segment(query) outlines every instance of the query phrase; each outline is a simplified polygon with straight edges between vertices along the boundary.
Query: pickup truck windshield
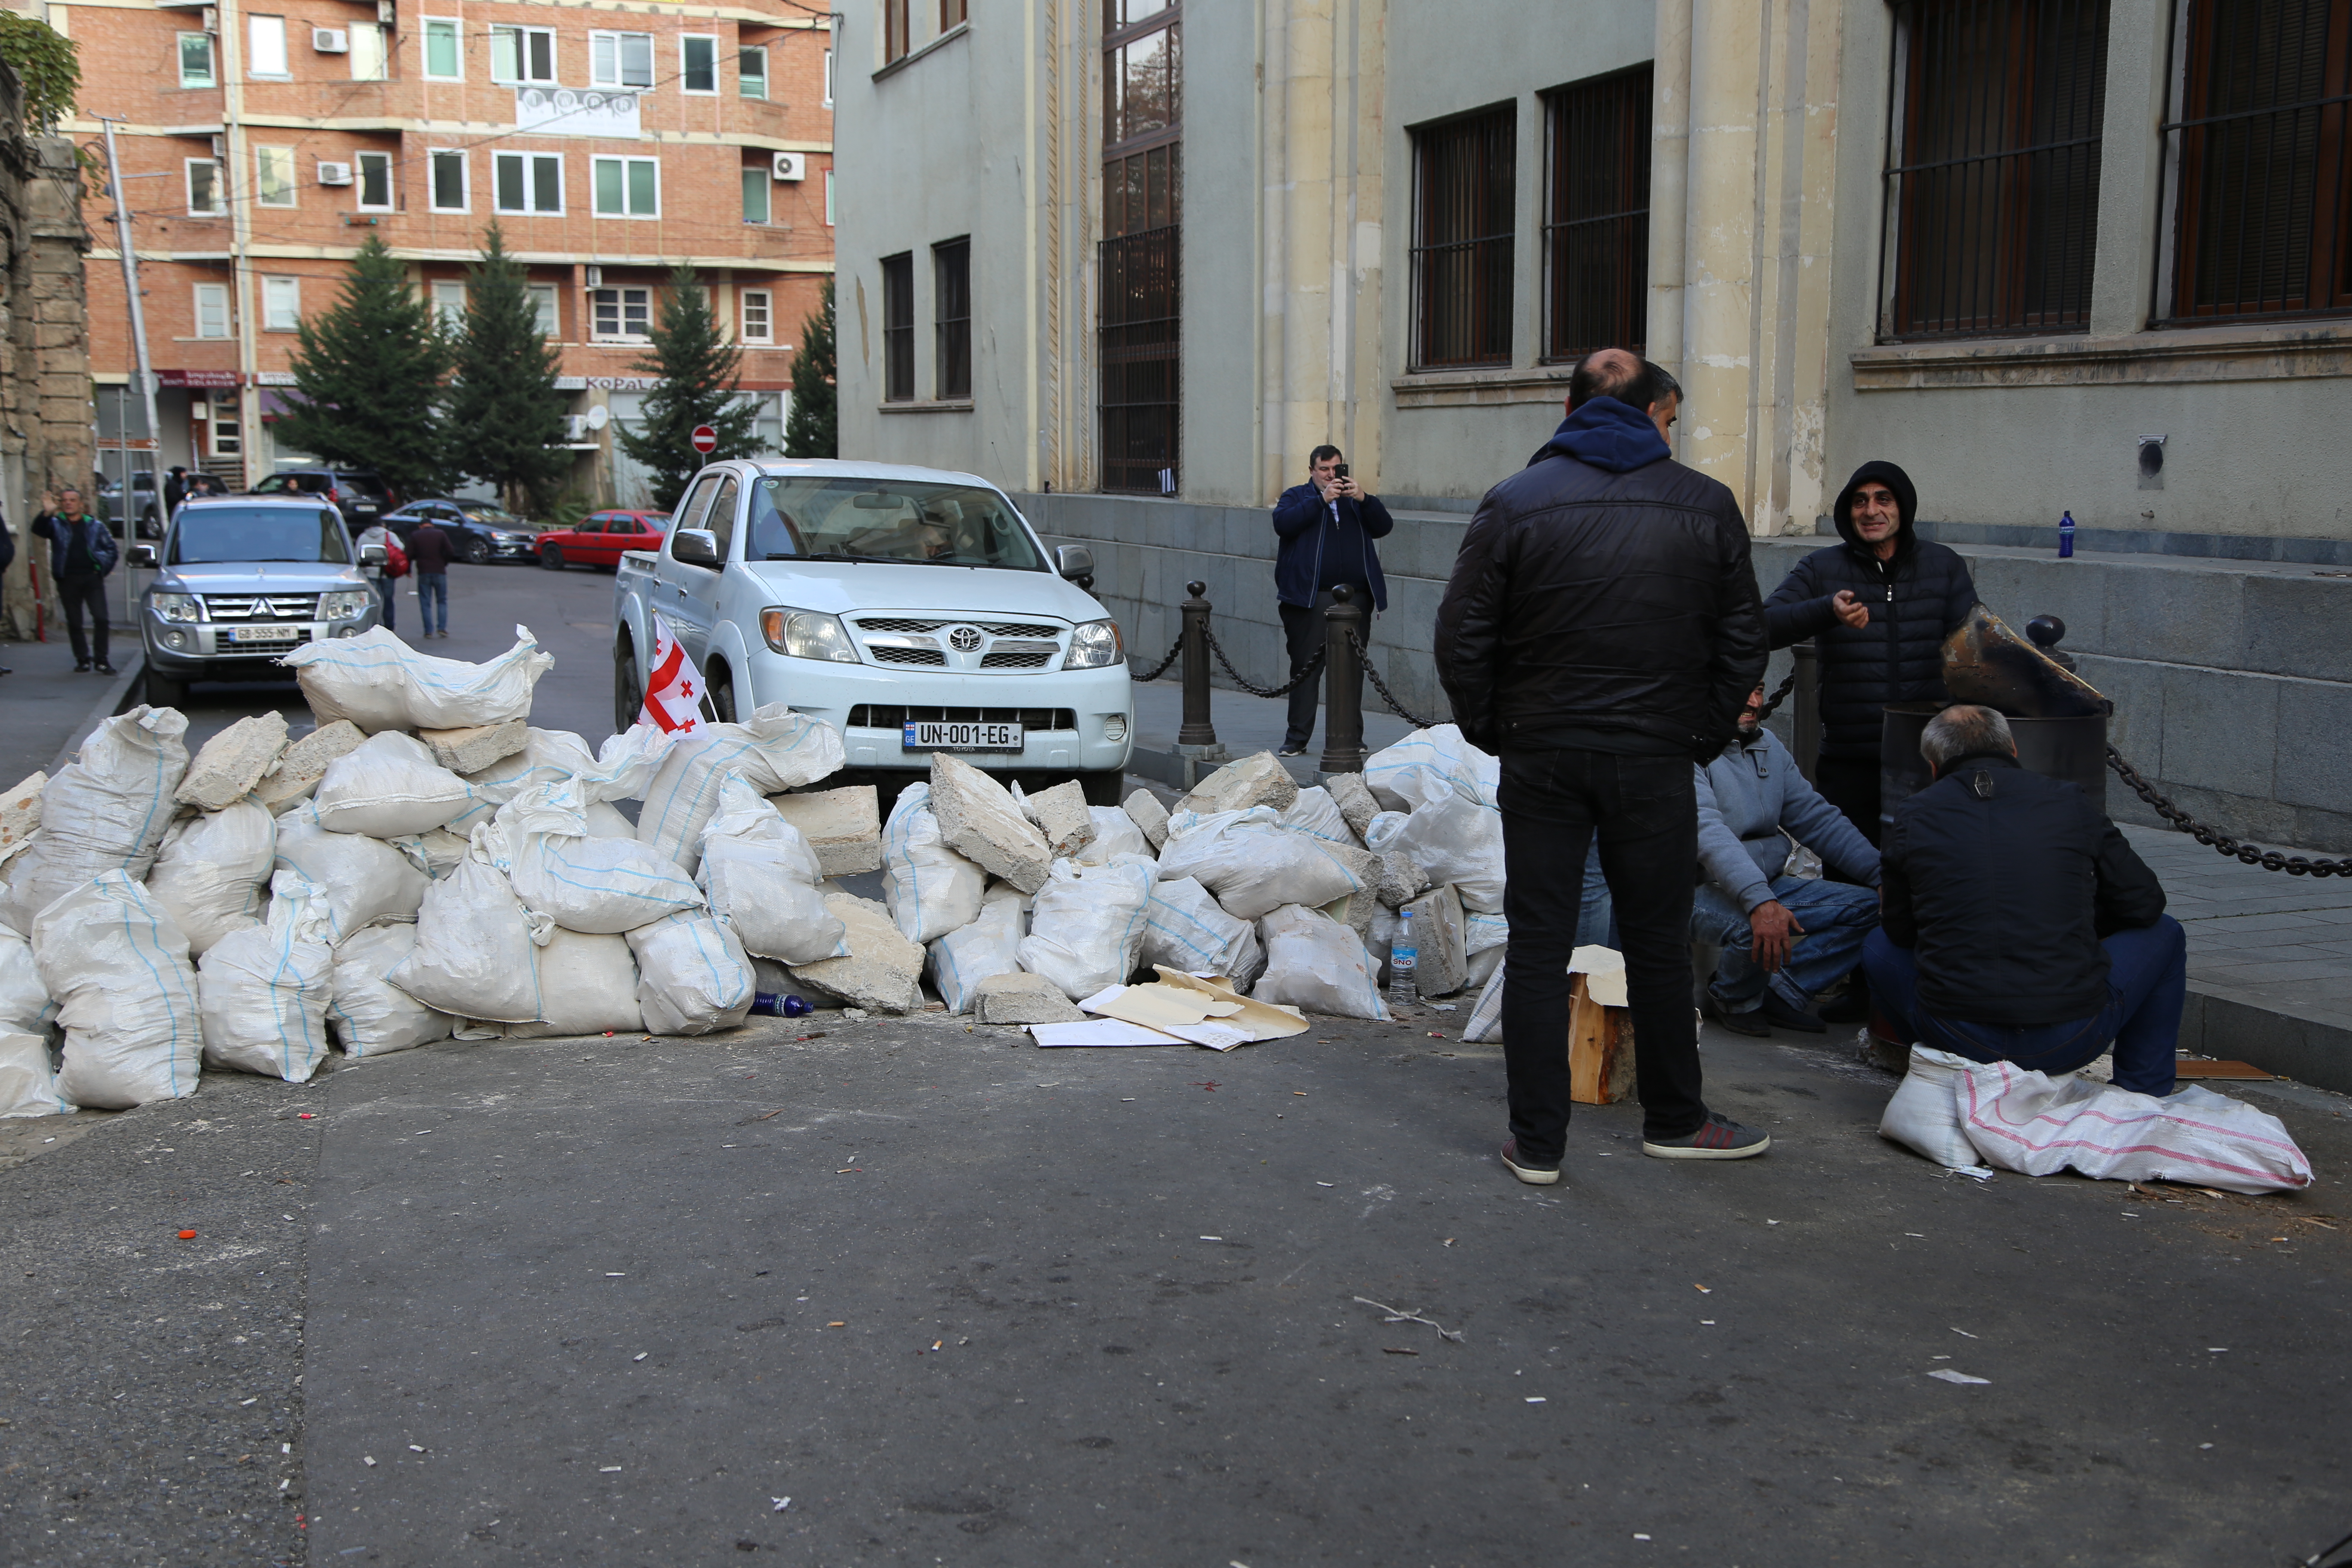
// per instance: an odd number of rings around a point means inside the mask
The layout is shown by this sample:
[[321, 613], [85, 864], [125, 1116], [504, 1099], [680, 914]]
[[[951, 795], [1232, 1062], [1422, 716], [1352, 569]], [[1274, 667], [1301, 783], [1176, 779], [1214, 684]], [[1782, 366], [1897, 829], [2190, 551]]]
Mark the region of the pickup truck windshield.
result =
[[171, 564], [286, 562], [346, 564], [352, 561], [345, 531], [335, 512], [282, 506], [184, 509], [178, 515], [168, 558]]
[[966, 486], [828, 477], [786, 476], [762, 479], [752, 487], [747, 561], [805, 558], [869, 560], [1045, 571], [1045, 563], [1017, 517], [998, 495], [989, 489]]

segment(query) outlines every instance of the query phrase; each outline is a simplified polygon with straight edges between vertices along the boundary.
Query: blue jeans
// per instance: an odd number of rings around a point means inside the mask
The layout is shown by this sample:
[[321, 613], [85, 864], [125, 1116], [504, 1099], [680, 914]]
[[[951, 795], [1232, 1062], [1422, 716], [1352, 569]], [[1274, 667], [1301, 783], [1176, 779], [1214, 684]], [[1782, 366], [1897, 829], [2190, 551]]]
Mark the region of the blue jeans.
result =
[[1617, 949], [1618, 942], [1613, 903], [1601, 861], [1598, 836], [1588, 854], [1583, 872], [1580, 904], [1575, 939], [1578, 946], [1599, 945]]
[[382, 604], [382, 625], [386, 629], [395, 629], [395, 600], [397, 585], [395, 579], [387, 575], [379, 577], [375, 580]]
[[1768, 985], [1799, 1011], [1810, 1010], [1811, 999], [1856, 965], [1865, 939], [1878, 925], [1876, 889], [1820, 880], [1783, 877], [1771, 881], [1772, 897], [1789, 909], [1805, 933], [1791, 942], [1789, 960], [1776, 974], [1768, 974], [1754, 962], [1750, 950], [1753, 934], [1748, 915], [1711, 883], [1699, 885], [1695, 896], [1691, 939], [1716, 944], [1722, 952], [1709, 991], [1725, 1011], [1741, 1014], [1759, 1006]]
[[1864, 962], [1875, 1007], [1908, 1039], [1979, 1062], [2007, 1061], [2051, 1075], [2074, 1071], [2113, 1047], [2115, 1084], [2137, 1092], [2161, 1098], [2175, 1088], [2179, 1026], [2185, 1000], [2185, 932], [2177, 921], [2166, 915], [2148, 927], [2119, 931], [2102, 941], [2110, 963], [2107, 1005], [2092, 1017], [2037, 1026], [1996, 1026], [1940, 1018], [1921, 1010], [1916, 996], [1917, 972], [1914, 954], [1874, 930], [1864, 944]]
[[446, 632], [447, 617], [446, 574], [441, 573], [420, 573], [415, 574], [420, 601], [420, 617], [423, 623], [422, 636], [431, 636], [436, 630]]

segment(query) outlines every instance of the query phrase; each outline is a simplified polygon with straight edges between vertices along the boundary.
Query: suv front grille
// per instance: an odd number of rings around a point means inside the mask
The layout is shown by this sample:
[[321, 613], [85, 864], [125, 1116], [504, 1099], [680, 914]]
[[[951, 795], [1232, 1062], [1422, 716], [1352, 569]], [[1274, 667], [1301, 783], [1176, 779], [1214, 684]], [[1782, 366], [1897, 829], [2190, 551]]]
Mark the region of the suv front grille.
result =
[[317, 619], [318, 595], [207, 595], [203, 596], [207, 616], [211, 621], [308, 621]]
[[1069, 709], [1029, 709], [857, 704], [849, 710], [847, 728], [898, 730], [909, 721], [922, 721], [1019, 723], [1033, 731], [1075, 731], [1077, 727], [1076, 711]]

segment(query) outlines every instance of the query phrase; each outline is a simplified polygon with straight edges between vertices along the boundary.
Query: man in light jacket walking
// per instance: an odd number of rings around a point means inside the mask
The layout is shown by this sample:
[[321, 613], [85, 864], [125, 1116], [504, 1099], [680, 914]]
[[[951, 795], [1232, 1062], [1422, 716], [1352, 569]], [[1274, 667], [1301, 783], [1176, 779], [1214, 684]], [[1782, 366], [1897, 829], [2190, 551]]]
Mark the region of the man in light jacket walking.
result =
[[[1310, 481], [1286, 490], [1274, 508], [1272, 522], [1278, 538], [1275, 581], [1294, 680], [1326, 642], [1325, 611], [1334, 601], [1333, 590], [1343, 584], [1351, 590], [1351, 601], [1366, 609], [1363, 640], [1371, 642], [1371, 614], [1386, 609], [1385, 583], [1373, 541], [1389, 535], [1394, 523], [1385, 506], [1352, 479], [1338, 447], [1323, 444], [1310, 453]], [[1282, 755], [1303, 755], [1313, 734], [1322, 681], [1318, 679], [1301, 682], [1291, 690]]]

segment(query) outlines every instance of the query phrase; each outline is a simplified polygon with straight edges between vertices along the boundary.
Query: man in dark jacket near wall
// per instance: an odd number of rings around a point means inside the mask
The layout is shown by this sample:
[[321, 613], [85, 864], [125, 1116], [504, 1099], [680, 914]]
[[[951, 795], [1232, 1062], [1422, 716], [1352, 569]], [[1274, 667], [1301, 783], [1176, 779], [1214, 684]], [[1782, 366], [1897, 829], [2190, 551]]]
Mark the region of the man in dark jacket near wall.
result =
[[[1275, 584], [1294, 679], [1325, 644], [1325, 609], [1334, 602], [1334, 589], [1344, 584], [1351, 590], [1351, 602], [1366, 609], [1363, 637], [1370, 646], [1373, 614], [1386, 609], [1385, 581], [1372, 541], [1388, 536], [1394, 521], [1382, 502], [1347, 474], [1340, 449], [1325, 444], [1310, 453], [1310, 480], [1284, 491], [1271, 518], [1278, 539]], [[1303, 754], [1313, 733], [1322, 679], [1303, 681], [1290, 692], [1283, 755]]]
[[1872, 461], [1854, 471], [1831, 512], [1843, 542], [1803, 557], [1765, 603], [1769, 646], [1776, 649], [1811, 638], [1818, 647], [1822, 739], [1814, 784], [1874, 845], [1880, 841], [1879, 782], [1882, 712], [1889, 703], [1948, 700], [1942, 680], [1942, 643], [1965, 619], [1978, 599], [1966, 563], [1954, 550], [1916, 537], [1916, 491], [1905, 471], [1892, 462]]
[[[117, 673], [109, 659], [109, 623], [104, 582], [120, 560], [119, 547], [104, 523], [85, 509], [79, 490], [68, 488], [60, 495], [44, 494], [44, 510], [30, 525], [33, 535], [51, 541], [51, 573], [66, 617], [78, 672]], [[85, 616], [90, 625], [86, 639]]]
[[1502, 1009], [1511, 1133], [1501, 1158], [1517, 1178], [1536, 1185], [1558, 1182], [1571, 1099], [1564, 1035], [1584, 863], [1596, 832], [1625, 954], [1647, 1154], [1724, 1160], [1762, 1152], [1769, 1138], [1709, 1111], [1701, 1098], [1688, 945], [1698, 844], [1693, 763], [1715, 757], [1729, 741], [1767, 658], [1747, 531], [1733, 495], [1721, 484], [1672, 460], [1664, 436], [1678, 402], [1664, 374], [1622, 349], [1589, 354], [1570, 376], [1569, 416], [1528, 467], [1487, 492], [1465, 536], [1434, 630], [1437, 669], [1465, 736], [1500, 755], [1509, 935]]

